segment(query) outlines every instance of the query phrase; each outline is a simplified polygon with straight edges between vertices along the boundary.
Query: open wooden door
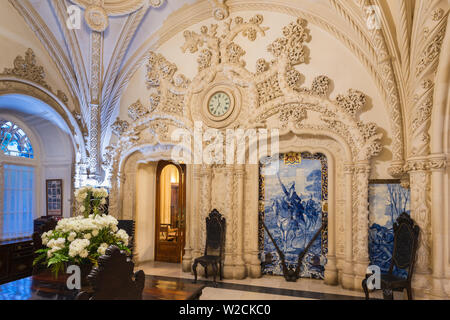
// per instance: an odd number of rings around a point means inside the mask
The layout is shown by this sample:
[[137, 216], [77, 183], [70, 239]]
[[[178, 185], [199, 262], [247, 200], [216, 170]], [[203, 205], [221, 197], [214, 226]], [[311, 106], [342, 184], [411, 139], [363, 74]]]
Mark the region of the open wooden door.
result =
[[168, 161], [159, 161], [156, 176], [156, 214], [155, 233], [156, 237], [155, 256], [156, 261], [180, 263], [184, 253], [185, 235], [185, 209], [186, 205], [185, 174], [185, 165], [175, 163]]

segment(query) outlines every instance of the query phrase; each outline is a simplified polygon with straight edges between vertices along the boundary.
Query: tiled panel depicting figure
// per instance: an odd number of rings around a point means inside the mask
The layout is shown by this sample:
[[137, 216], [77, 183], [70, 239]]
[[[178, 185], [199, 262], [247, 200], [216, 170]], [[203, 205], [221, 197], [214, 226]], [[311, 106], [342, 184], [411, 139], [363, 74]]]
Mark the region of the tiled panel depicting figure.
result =
[[[260, 256], [262, 263], [262, 272], [265, 274], [282, 275], [282, 265], [276, 248], [262, 225], [263, 221], [280, 249], [285, 254], [286, 264], [295, 268], [300, 254], [327, 220], [328, 180], [327, 158], [321, 154], [306, 153], [290, 153], [280, 154], [276, 159], [270, 158], [263, 159], [260, 165], [259, 222], [259, 242]], [[300, 277], [323, 279], [327, 250], [327, 229], [325, 228], [312, 244], [304, 258], [300, 270]]]
[[[391, 260], [394, 241], [394, 236], [393, 227], [394, 223], [402, 212], [410, 213], [410, 189], [403, 188], [399, 182], [395, 180], [375, 180], [370, 182], [369, 189], [369, 252], [370, 264], [379, 266], [383, 273], [388, 272]], [[407, 275], [406, 270], [394, 270], [394, 273], [399, 276], [406, 277]]]

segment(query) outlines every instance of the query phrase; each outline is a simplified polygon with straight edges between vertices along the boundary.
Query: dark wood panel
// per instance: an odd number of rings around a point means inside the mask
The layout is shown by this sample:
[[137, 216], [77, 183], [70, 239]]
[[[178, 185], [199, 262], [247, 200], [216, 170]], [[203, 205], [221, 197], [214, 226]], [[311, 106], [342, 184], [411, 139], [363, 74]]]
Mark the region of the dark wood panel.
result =
[[21, 278], [30, 276], [32, 273], [32, 264], [34, 257], [34, 252], [33, 241], [28, 238], [27, 239], [23, 239], [8, 241], [4, 241], [0, 242], [0, 283], [4, 283], [16, 280]]

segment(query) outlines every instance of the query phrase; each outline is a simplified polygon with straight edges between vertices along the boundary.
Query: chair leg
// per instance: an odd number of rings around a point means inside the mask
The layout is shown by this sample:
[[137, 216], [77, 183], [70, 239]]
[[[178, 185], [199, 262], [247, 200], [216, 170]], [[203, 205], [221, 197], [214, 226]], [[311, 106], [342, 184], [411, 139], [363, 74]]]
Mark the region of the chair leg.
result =
[[362, 285], [365, 295], [366, 300], [369, 300], [369, 291], [367, 285], [367, 279], [363, 279], [365, 280], [362, 280]]
[[219, 262], [219, 272], [220, 280], [223, 280], [223, 275], [222, 262]]
[[386, 300], [394, 300], [393, 291], [392, 289], [383, 289], [383, 299]]
[[408, 300], [413, 300], [412, 294], [412, 290], [410, 285], [406, 288], [407, 292]]
[[197, 281], [197, 268], [198, 262], [196, 261], [194, 261], [194, 263], [192, 267], [192, 268], [194, 275], [195, 278], [194, 283], [198, 282]]
[[206, 264], [204, 268], [205, 273], [205, 277], [208, 278], [208, 265]]
[[217, 263], [213, 263], [212, 265], [213, 275], [213, 282], [215, 287], [217, 286], [216, 277], [218, 269], [217, 268]]

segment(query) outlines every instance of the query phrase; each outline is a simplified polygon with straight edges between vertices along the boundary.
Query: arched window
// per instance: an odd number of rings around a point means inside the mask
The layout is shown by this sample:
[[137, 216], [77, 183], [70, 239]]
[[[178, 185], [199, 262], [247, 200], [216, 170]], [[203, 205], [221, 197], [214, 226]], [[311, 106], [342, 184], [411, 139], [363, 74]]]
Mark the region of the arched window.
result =
[[4, 153], [6, 155], [34, 159], [34, 154], [33, 149], [30, 141], [28, 137], [24, 131], [19, 127], [15, 124], [10, 121], [6, 120], [0, 119], [0, 137], [1, 149]]
[[0, 119], [0, 147], [2, 155], [0, 159], [2, 183], [3, 207], [1, 219], [2, 221], [2, 227], [0, 231], [0, 240], [5, 240], [28, 237], [33, 233], [33, 216], [35, 209], [35, 195], [36, 184], [35, 169], [36, 163], [35, 156], [31, 141], [26, 132], [12, 121], [4, 119]]

